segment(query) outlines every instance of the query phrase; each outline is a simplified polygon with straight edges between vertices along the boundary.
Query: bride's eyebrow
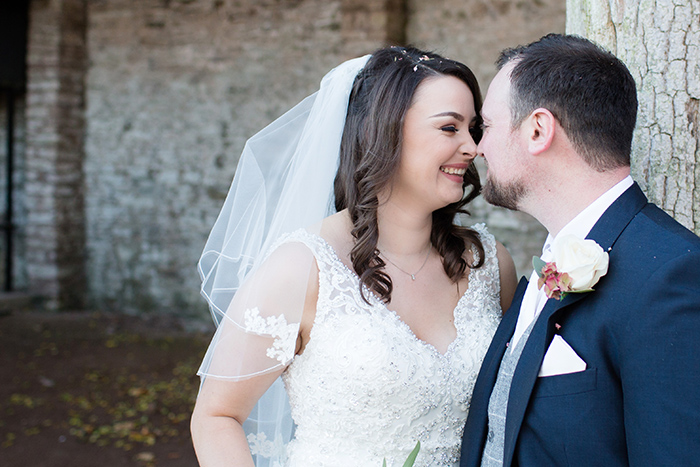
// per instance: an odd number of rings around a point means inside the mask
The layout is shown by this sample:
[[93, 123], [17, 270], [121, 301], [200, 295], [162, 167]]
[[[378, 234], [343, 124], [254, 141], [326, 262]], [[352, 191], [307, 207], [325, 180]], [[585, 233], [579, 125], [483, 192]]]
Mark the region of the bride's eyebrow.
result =
[[431, 116], [430, 118], [446, 117], [447, 116], [454, 118], [459, 121], [462, 122], [465, 120], [464, 116], [456, 112], [448, 111], [446, 112], [442, 112]]

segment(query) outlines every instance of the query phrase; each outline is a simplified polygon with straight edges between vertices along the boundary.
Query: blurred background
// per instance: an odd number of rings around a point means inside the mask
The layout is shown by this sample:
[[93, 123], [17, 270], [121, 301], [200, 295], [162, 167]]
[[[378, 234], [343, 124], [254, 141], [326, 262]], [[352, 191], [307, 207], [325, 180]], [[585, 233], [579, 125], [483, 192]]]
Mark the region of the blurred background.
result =
[[[344, 61], [387, 44], [414, 44], [464, 62], [475, 71], [484, 93], [495, 71], [493, 63], [500, 49], [534, 40], [549, 32], [565, 32], [565, 0], [4, 0], [0, 6], [0, 294], [0, 466], [196, 465], [188, 430], [189, 415], [199, 382], [195, 373], [213, 328], [205, 302], [200, 297], [196, 262], [229, 187], [245, 140], [314, 90], [325, 72]], [[540, 249], [546, 233], [529, 216], [494, 208], [479, 200], [471, 206], [473, 222], [484, 222], [511, 251], [521, 275], [528, 272], [531, 257]]]
[[[164, 314], [209, 320], [204, 302], [200, 297], [196, 262], [231, 182], [245, 140], [317, 88], [323, 74], [344, 60], [371, 52], [384, 44], [413, 44], [467, 63], [479, 78], [483, 94], [495, 72], [494, 61], [502, 48], [529, 42], [549, 32], [564, 32], [565, 0], [67, 0], [4, 1], [1, 6], [0, 113], [0, 215], [4, 215], [0, 238], [2, 278], [6, 292], [23, 293], [45, 309], [112, 311], [131, 314]], [[510, 250], [521, 273], [527, 272], [531, 257], [541, 246], [545, 235], [528, 216], [504, 211], [477, 201], [471, 209], [474, 223], [484, 221]]]

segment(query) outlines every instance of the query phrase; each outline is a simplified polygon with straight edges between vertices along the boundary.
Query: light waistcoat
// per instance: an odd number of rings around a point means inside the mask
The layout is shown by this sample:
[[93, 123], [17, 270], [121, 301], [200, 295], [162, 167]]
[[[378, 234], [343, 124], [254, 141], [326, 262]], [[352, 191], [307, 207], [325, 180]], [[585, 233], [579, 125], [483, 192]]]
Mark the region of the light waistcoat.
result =
[[495, 384], [489, 400], [488, 411], [488, 434], [482, 458], [481, 467], [498, 467], [503, 465], [504, 454], [505, 428], [507, 408], [511, 384], [516, 367], [528, 338], [534, 326], [534, 320], [524, 332], [512, 352], [504, 352]]

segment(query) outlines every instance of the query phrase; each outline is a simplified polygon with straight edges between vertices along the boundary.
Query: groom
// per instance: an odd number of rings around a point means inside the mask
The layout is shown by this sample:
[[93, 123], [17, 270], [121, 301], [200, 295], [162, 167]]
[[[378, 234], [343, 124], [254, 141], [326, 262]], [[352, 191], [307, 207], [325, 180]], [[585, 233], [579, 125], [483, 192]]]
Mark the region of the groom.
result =
[[[579, 36], [549, 35], [530, 45], [504, 51], [498, 62], [499, 71], [489, 87], [482, 111], [485, 131], [477, 149], [489, 166], [484, 196], [491, 203], [531, 214], [550, 231], [541, 260], [564, 266], [592, 264], [585, 273], [598, 269], [599, 279], [591, 274], [578, 288], [593, 291], [563, 294], [567, 286], [552, 275], [553, 282], [538, 290], [538, 273], [520, 282], [511, 308], [505, 313], [484, 361], [474, 391], [463, 439], [461, 466], [700, 466], [700, 239], [648, 201], [630, 177], [630, 151], [637, 107], [635, 82], [622, 61]], [[576, 237], [594, 240], [584, 245]], [[578, 272], [567, 266], [574, 280]]]

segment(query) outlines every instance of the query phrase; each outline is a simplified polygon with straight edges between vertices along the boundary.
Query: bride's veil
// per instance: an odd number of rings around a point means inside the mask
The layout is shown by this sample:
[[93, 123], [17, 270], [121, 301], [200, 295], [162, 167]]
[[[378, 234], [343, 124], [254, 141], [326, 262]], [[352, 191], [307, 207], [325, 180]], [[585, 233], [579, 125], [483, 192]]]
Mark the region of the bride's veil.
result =
[[[198, 264], [198, 270], [202, 280], [201, 292], [207, 301], [217, 330], [198, 372], [201, 377], [237, 381], [279, 370], [291, 362], [304, 304], [306, 276], [299, 274], [300, 293], [284, 298], [284, 307], [269, 306], [280, 268], [304, 271], [295, 252], [277, 252], [269, 255], [271, 246], [284, 234], [314, 225], [333, 212], [333, 181], [338, 167], [339, 151], [349, 97], [355, 77], [364, 66], [370, 56], [350, 60], [333, 69], [323, 78], [319, 89], [247, 141], [226, 200], [209, 236]], [[258, 467], [283, 465], [284, 448], [294, 432], [284, 388], [279, 377], [258, 403], [244, 426]]]

